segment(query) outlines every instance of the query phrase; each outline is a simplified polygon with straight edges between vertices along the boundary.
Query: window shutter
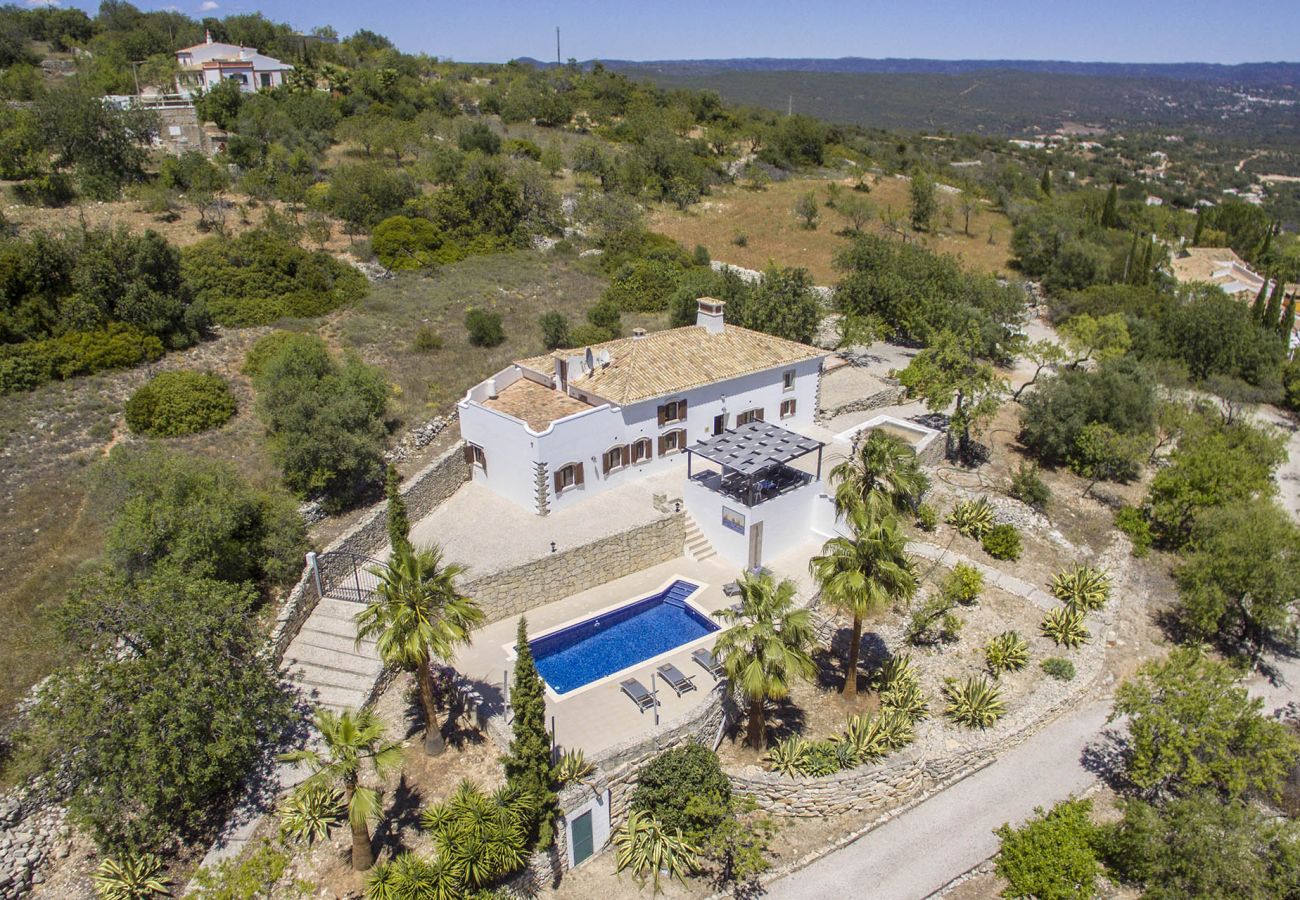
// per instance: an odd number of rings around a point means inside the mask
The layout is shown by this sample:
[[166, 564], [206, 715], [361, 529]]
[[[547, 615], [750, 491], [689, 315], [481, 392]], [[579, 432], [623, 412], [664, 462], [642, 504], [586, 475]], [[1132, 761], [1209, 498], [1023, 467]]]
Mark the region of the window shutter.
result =
[[610, 452], [606, 451], [602, 456], [602, 473], [607, 475], [610, 470]]
[[486, 454], [481, 447], [478, 449], [478, 453], [480, 462], [479, 463], [485, 475], [487, 474], [487, 469]]
[[667, 405], [660, 405], [658, 408], [658, 424], [661, 428], [666, 423], [667, 419]]
[[472, 465], [474, 461], [473, 446], [466, 442], [463, 449], [463, 455], [465, 463]]
[[685, 421], [687, 417], [687, 412], [688, 404], [686, 399], [681, 399], [679, 403], [678, 409], [680, 421]]
[[682, 428], [677, 431], [678, 440], [677, 445], [677, 449], [684, 452], [687, 446], [686, 433], [686, 429]]
[[575, 466], [575, 478], [574, 482], [576, 486], [580, 486], [584, 484], [584, 463], [577, 463]]
[[658, 439], [658, 455], [662, 456], [665, 453], [667, 445], [667, 434], [663, 435], [660, 435]]
[[554, 475], [554, 486], [555, 494], [558, 496], [562, 489], [562, 482], [561, 477], [562, 469], [556, 471]]
[[764, 412], [763, 408], [759, 408], [754, 411], [754, 419], [758, 421], [764, 421]]
[[631, 456], [631, 449], [629, 445], [623, 445], [621, 448], [621, 457], [622, 465], [625, 467], [630, 464]]

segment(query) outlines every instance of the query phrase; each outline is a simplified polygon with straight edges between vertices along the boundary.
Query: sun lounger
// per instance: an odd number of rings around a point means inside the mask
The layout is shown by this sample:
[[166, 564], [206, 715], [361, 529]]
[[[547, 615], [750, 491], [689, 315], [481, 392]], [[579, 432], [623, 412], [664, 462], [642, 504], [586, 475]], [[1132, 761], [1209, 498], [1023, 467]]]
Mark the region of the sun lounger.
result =
[[723, 672], [722, 667], [715, 658], [709, 649], [700, 648], [693, 651], [691, 655], [693, 660], [702, 667], [716, 680], [720, 678]]
[[637, 678], [630, 678], [621, 682], [620, 686], [622, 691], [632, 699], [642, 713], [648, 708], [652, 708], [658, 704], [657, 700]]
[[660, 677], [670, 685], [679, 697], [684, 693], [696, 689], [692, 676], [687, 676], [669, 662], [659, 666], [657, 672]]
[[729, 597], [739, 596], [740, 592], [739, 582], [733, 581], [723, 585], [722, 589], [724, 596]]

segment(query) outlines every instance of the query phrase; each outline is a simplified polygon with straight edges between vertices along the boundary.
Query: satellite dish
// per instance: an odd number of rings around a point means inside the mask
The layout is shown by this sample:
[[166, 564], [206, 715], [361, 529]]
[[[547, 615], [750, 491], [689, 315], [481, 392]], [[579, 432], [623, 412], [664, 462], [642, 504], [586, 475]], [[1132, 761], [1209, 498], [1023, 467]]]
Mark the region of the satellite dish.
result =
[[595, 358], [591, 347], [586, 347], [584, 359], [586, 369], [590, 371], [594, 370], [595, 364]]
[[611, 353], [607, 350], [601, 350], [596, 355], [596, 360], [602, 368], [608, 366], [611, 361]]

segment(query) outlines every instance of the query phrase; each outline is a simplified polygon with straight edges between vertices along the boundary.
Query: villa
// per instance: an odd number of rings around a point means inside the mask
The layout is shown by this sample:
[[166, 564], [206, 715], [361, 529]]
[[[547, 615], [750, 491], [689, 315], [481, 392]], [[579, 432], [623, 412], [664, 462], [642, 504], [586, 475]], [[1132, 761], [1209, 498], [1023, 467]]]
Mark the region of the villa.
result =
[[176, 54], [179, 70], [176, 85], [178, 93], [187, 96], [210, 89], [225, 79], [235, 81], [246, 92], [279, 87], [284, 83], [285, 73], [293, 69], [292, 65], [259, 53], [256, 49], [214, 41], [207, 31], [204, 43], [179, 50]]
[[709, 298], [699, 299], [696, 324], [649, 334], [637, 329], [631, 337], [518, 361], [470, 390], [458, 406], [467, 462], [471, 465], [473, 481], [540, 516], [571, 507], [636, 478], [680, 469], [687, 508], [716, 551], [738, 563], [761, 565], [765, 530], [768, 556], [781, 551], [789, 539], [806, 539], [820, 487], [822, 443], [801, 433], [813, 427], [825, 350], [725, 323], [725, 302]]

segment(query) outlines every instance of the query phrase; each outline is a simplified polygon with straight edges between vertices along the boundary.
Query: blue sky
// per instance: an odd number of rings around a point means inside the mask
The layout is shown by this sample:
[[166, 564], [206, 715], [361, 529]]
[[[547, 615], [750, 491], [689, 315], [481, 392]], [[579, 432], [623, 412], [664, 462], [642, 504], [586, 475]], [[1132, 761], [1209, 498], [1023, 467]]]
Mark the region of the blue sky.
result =
[[[520, 56], [554, 58], [554, 28], [561, 27], [563, 57], [649, 59], [758, 56], [1001, 58], [1168, 62], [1179, 61], [1234, 62], [1300, 59], [1300, 3], [1295, 0], [1137, 0], [968, 0], [959, 3], [934, 0], [747, 0], [645, 0], [641, 2], [577, 0], [460, 0], [318, 0], [309, 4], [298, 0], [135, 0], [141, 8], [175, 8], [196, 16], [258, 11], [303, 29], [330, 23], [345, 35], [363, 26], [390, 36], [402, 49], [465, 61], [501, 61]], [[94, 3], [76, 2], [91, 10]]]

